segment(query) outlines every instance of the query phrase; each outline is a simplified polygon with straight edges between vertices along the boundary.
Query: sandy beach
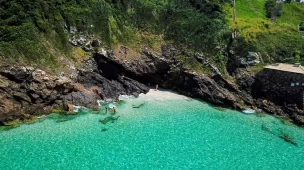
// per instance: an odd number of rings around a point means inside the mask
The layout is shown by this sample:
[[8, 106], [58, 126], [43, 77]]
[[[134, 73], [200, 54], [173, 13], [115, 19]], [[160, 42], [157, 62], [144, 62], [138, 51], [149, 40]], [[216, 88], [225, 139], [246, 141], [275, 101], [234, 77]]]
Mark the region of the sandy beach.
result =
[[153, 89], [150, 89], [148, 93], [146, 94], [142, 94], [138, 97], [140, 97], [140, 99], [147, 100], [172, 100], [185, 99], [183, 100], [187, 99], [191, 99], [187, 97], [171, 91], [162, 89], [157, 90]]

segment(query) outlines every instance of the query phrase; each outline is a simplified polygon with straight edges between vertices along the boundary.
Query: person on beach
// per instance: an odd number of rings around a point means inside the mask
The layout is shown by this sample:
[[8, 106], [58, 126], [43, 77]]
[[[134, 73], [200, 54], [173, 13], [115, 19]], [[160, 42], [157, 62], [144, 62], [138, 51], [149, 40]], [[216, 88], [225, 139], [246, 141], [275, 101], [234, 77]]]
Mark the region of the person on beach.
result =
[[108, 108], [106, 106], [105, 110], [106, 108], [106, 115], [108, 112]]
[[117, 108], [113, 107], [114, 115], [116, 113], [116, 109]]
[[158, 89], [158, 85], [157, 83], [155, 91], [156, 90], [157, 92]]

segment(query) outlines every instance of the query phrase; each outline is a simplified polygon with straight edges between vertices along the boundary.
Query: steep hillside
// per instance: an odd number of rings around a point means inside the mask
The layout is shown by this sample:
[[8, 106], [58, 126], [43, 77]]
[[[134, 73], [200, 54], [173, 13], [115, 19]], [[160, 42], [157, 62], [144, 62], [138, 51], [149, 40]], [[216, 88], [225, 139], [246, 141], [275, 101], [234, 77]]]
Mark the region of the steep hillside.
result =
[[[0, 1], [0, 58], [1, 62], [24, 64], [40, 67], [59, 72], [66, 65], [76, 66], [88, 57], [87, 50], [79, 47], [73, 47], [69, 41], [70, 38], [85, 36], [100, 39], [103, 47], [114, 49], [114, 52], [118, 52], [121, 45], [126, 47], [130, 50], [126, 58], [139, 58], [142, 47], [147, 46], [150, 50], [159, 52], [162, 44], [172, 44], [179, 48], [193, 53], [200, 52], [218, 66], [222, 73], [225, 73], [225, 63], [227, 59], [223, 52], [225, 46], [234, 51], [236, 56], [246, 57], [248, 51], [261, 52], [265, 62], [303, 62], [304, 50], [304, 42], [298, 30], [298, 26], [302, 21], [304, 13], [304, 4], [298, 3], [281, 3], [278, 16], [273, 19], [273, 5], [274, 0], [236, 0], [236, 7], [237, 19], [235, 24], [232, 19], [232, 2], [228, 0], [203, 1], [193, 0], [184, 1], [176, 0], [59, 0], [34, 0], [30, 1], [13, 0], [9, 1]], [[180, 56], [183, 62], [195, 71], [206, 72], [203, 67], [197, 67], [190, 57]], [[233, 41], [229, 38], [234, 27], [240, 32], [238, 38]], [[270, 2], [270, 11], [266, 9], [266, 2]]]
[[116, 49], [120, 44], [130, 46], [135, 52], [142, 48], [142, 46], [146, 45], [153, 49], [160, 49], [160, 45], [166, 42], [172, 43], [180, 47], [184, 47], [198, 51], [203, 51], [212, 54], [216, 46], [222, 42], [221, 33], [226, 30], [226, 26], [223, 12], [220, 5], [223, 1], [217, 1], [211, 2], [203, 1], [199, 3], [194, 0], [185, 1], [173, 0], [117, 0], [113, 1], [105, 0], [35, 0], [30, 1], [12, 0], [10, 1], [0, 1], [0, 55], [2, 61], [15, 63], [16, 62], [50, 68], [57, 71], [62, 65], [62, 57], [75, 63], [87, 54], [79, 48], [75, 48], [70, 45], [69, 40], [72, 37], [71, 32], [76, 36], [83, 35], [90, 35], [102, 40], [103, 46]]
[[[247, 49], [246, 51], [256, 51], [261, 52], [265, 62], [303, 62], [304, 42], [298, 29], [299, 24], [304, 21], [303, 14], [304, 16], [304, 4], [295, 2], [289, 3], [281, 3], [276, 5], [279, 6], [279, 11], [276, 17], [269, 17], [266, 9], [266, 2], [273, 2], [275, 1], [257, 0], [238, 0], [236, 3], [236, 11], [237, 15], [236, 23], [234, 23], [232, 18], [233, 10], [232, 5], [226, 5], [225, 10], [227, 14], [227, 18], [229, 21], [229, 26], [231, 30], [235, 27], [239, 31], [239, 36], [235, 42], [236, 46], [241, 46]], [[240, 51], [239, 55], [244, 57], [247, 53]], [[270, 13], [274, 11], [268, 11]]]
[[68, 43], [68, 36], [64, 28], [71, 25], [77, 26], [80, 30], [84, 30], [86, 25], [86, 20], [84, 20], [91, 12], [90, 0], [73, 0], [69, 1], [55, 0], [43, 1], [45, 0], [12, 0], [10, 1], [0, 1], [0, 55], [4, 61], [8, 62], [28, 64], [33, 64], [37, 66], [50, 68], [54, 69], [60, 66], [59, 57], [68, 58], [66, 57], [72, 58], [71, 48]]

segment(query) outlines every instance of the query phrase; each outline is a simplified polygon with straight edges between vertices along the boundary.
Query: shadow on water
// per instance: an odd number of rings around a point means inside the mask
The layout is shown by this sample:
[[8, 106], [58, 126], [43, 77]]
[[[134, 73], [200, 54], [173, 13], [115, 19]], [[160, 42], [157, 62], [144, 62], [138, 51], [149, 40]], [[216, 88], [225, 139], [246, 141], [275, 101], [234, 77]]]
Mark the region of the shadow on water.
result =
[[261, 127], [262, 130], [267, 132], [275, 136], [281, 138], [279, 139], [283, 139], [286, 142], [291, 144], [295, 146], [298, 146], [297, 142], [288, 134], [281, 129], [280, 130], [279, 128], [277, 133], [269, 128], [264, 124], [262, 124]]
[[101, 122], [101, 123], [105, 125], [106, 124], [109, 122], [115, 123], [113, 122], [117, 121], [120, 116], [107, 116], [106, 118], [98, 120]]
[[138, 104], [132, 104], [132, 108], [139, 108], [145, 105], [145, 102]]
[[80, 111], [75, 114], [64, 114], [52, 113], [46, 117], [48, 118], [46, 119], [50, 119], [53, 120], [57, 123], [59, 123], [69, 121], [74, 119], [82, 115], [84, 115], [88, 113], [84, 111]]

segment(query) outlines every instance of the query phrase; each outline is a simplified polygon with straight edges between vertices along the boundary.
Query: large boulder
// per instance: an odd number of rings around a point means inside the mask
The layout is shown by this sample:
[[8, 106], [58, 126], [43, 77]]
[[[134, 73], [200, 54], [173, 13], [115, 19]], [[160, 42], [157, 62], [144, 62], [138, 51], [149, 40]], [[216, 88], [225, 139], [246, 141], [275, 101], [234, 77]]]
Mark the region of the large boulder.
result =
[[95, 39], [91, 41], [91, 46], [94, 47], [100, 47], [101, 45], [101, 41], [100, 41], [96, 39]]
[[108, 56], [109, 55], [105, 52], [102, 54], [98, 53], [94, 55], [94, 57], [89, 58], [83, 65], [79, 72], [77, 79], [77, 82], [84, 85], [86, 87], [90, 87], [94, 86], [99, 88], [101, 90], [103, 98], [110, 98], [117, 99], [119, 95], [137, 95], [141, 93], [145, 93], [149, 91], [149, 88], [143, 84], [129, 77], [131, 72], [122, 65], [117, 61]]

